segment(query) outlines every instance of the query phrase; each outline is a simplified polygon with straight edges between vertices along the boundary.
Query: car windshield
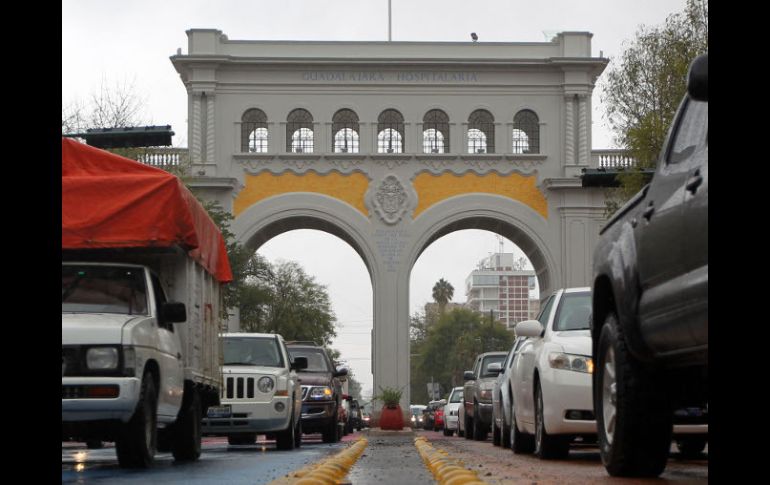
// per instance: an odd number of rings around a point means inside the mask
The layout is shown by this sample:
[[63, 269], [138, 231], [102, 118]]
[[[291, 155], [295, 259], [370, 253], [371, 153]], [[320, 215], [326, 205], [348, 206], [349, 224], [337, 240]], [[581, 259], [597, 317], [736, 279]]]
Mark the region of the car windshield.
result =
[[111, 266], [71, 265], [62, 265], [62, 312], [79, 313], [109, 313], [135, 315], [147, 315], [147, 301], [144, 271], [140, 268]]
[[412, 407], [411, 410], [411, 414], [417, 416], [422, 414], [425, 408], [416, 407]]
[[321, 349], [311, 349], [289, 348], [289, 351], [293, 359], [300, 357], [306, 357], [308, 362], [307, 368], [302, 370], [302, 372], [332, 372], [323, 354], [325, 350]]
[[493, 363], [500, 363], [502, 364], [506, 357], [506, 354], [502, 354], [500, 355], [492, 355], [484, 357], [481, 369], [482, 369], [481, 378], [488, 377], [493, 377], [498, 374], [487, 372], [488, 366]]
[[455, 390], [450, 397], [449, 403], [458, 403], [462, 402], [462, 389], [458, 390]]
[[590, 292], [581, 292], [579, 293], [566, 293], [560, 301], [557, 317], [554, 322], [553, 331], [590, 330], [591, 302], [591, 297]]
[[249, 365], [273, 367], [283, 367], [284, 365], [282, 356], [276, 339], [268, 337], [223, 337], [223, 343], [224, 365]]

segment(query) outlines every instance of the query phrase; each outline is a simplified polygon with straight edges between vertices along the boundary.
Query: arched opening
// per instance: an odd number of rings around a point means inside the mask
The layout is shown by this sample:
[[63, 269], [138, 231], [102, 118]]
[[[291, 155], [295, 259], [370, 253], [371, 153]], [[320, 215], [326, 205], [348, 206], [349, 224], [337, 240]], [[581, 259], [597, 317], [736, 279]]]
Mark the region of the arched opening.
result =
[[[336, 320], [335, 325], [336, 335], [333, 339], [330, 347], [340, 352], [339, 364], [350, 369], [355, 381], [360, 384], [362, 395], [371, 396], [373, 387], [371, 339], [373, 324], [373, 293], [371, 276], [363, 260], [350, 243], [330, 232], [328, 225], [300, 219], [292, 219], [267, 228], [255, 242], [266, 238], [256, 251], [276, 268], [288, 261], [296, 262], [316, 283], [324, 286]], [[283, 230], [289, 227], [304, 228], [287, 230], [269, 238], [277, 229]]]
[[333, 199], [315, 194], [304, 193], [276, 197], [252, 206], [239, 214], [231, 226], [236, 237], [248, 250], [256, 252], [272, 262], [297, 261], [308, 275], [317, 278], [319, 284], [326, 285], [331, 305], [337, 320], [336, 330], [337, 336], [332, 340], [331, 347], [341, 352], [340, 363], [351, 369], [364, 397], [371, 397], [373, 390], [372, 357], [374, 310], [374, 294], [377, 278], [377, 270], [374, 264], [374, 253], [363, 233], [364, 217], [353, 208]]
[[[513, 339], [513, 326], [520, 321], [535, 318], [540, 308], [540, 294], [536, 269], [526, 252], [511, 240], [511, 236], [520, 242], [525, 238], [515, 234], [516, 230], [490, 220], [459, 221], [439, 231], [424, 244], [422, 251], [412, 267], [409, 286], [410, 330], [410, 388], [412, 402], [424, 404], [435, 397], [430, 390], [439, 384], [439, 398], [446, 398], [453, 387], [463, 385], [462, 372], [471, 369], [473, 360], [479, 353], [495, 350], [509, 350], [509, 342], [502, 337]], [[493, 330], [487, 328], [493, 321], [501, 325]], [[530, 249], [529, 254], [537, 260], [537, 256]], [[443, 305], [441, 299], [450, 296]]]

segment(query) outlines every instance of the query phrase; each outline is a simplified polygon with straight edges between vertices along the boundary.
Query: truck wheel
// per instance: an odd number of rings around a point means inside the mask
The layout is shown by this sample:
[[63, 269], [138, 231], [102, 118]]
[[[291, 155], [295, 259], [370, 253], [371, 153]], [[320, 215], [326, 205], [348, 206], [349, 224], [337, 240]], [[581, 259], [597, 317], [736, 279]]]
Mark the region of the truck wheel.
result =
[[593, 383], [595, 413], [597, 420], [598, 439], [602, 462], [611, 476], [633, 476], [656, 477], [664, 470], [671, 444], [672, 416], [666, 397], [664, 376], [657, 375], [635, 359], [628, 351], [624, 335], [615, 315], [611, 313], [606, 317], [601, 329], [597, 350], [597, 360]]
[[518, 454], [533, 453], [535, 446], [533, 435], [519, 431], [516, 421], [515, 410], [515, 406], [512, 400], [511, 405], [511, 413], [510, 440], [513, 453]]
[[698, 457], [703, 451], [707, 443], [707, 438], [703, 437], [687, 437], [676, 440], [677, 447], [682, 457], [687, 458], [691, 458]]
[[116, 449], [119, 466], [123, 468], [147, 468], [152, 464], [156, 450], [157, 428], [157, 394], [153, 377], [150, 373], [146, 373], [143, 378], [139, 399], [136, 410], [130, 421], [122, 426], [116, 441]]
[[295, 435], [296, 429], [293, 416], [293, 412], [292, 414], [287, 429], [283, 431], [276, 433], [276, 446], [278, 450], [290, 450], [294, 449], [295, 445]]
[[201, 407], [201, 402], [199, 393], [192, 389], [188, 389], [184, 397], [190, 396], [185, 404], [183, 398], [183, 405], [176, 423], [173, 425], [172, 438], [172, 453], [176, 461], [193, 461], [199, 459], [201, 452], [201, 422], [202, 418]]
[[535, 406], [536, 408], [535, 423], [536, 432], [535, 437], [535, 455], [542, 459], [561, 459], [566, 458], [569, 452], [569, 442], [568, 437], [556, 435], [550, 435], [545, 431], [542, 391], [541, 386], [536, 381], [535, 396]]
[[505, 424], [505, 419], [503, 415], [502, 419], [501, 440], [501, 447], [508, 449], [511, 447], [510, 442], [510, 427]]

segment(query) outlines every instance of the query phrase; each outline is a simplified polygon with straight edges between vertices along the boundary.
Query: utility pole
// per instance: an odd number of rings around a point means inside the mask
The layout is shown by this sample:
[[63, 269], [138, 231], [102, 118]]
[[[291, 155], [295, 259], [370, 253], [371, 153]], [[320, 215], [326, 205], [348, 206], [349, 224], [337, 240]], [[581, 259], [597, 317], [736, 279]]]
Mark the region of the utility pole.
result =
[[388, 0], [388, 39], [389, 43], [392, 39], [391, 34], [391, 0]]

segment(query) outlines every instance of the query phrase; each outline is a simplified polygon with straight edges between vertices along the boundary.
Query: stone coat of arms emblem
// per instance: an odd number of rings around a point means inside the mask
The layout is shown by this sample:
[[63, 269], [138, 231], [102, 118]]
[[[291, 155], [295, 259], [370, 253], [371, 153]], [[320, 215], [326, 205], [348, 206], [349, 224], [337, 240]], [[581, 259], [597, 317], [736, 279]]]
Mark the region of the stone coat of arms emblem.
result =
[[388, 175], [379, 186], [374, 196], [374, 205], [377, 212], [386, 224], [395, 224], [403, 214], [406, 208], [406, 203], [408, 198], [407, 194], [398, 178], [394, 175]]

